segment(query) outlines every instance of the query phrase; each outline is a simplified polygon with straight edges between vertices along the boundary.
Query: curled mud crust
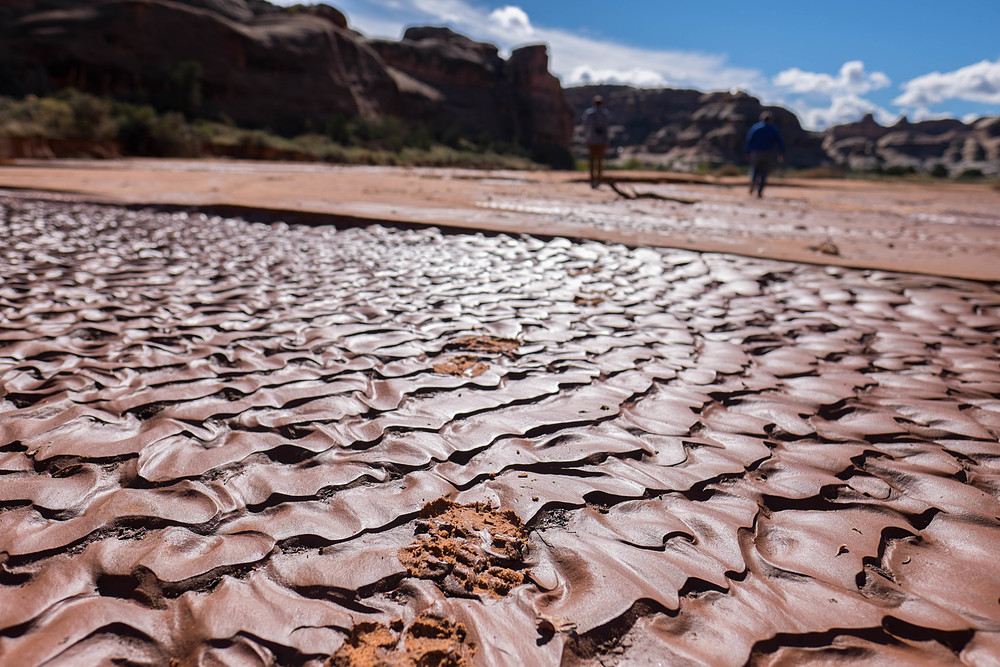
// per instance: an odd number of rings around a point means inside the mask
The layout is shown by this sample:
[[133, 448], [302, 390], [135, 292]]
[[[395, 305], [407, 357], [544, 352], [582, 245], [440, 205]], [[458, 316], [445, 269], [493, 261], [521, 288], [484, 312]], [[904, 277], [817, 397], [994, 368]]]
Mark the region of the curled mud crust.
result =
[[460, 376], [476, 377], [484, 373], [488, 370], [489, 366], [481, 361], [480, 358], [473, 355], [458, 355], [441, 362], [435, 363], [433, 369], [435, 373]]
[[526, 533], [519, 518], [512, 511], [497, 511], [484, 504], [460, 505], [446, 499], [439, 499], [425, 506], [416, 525], [417, 541], [399, 551], [399, 558], [410, 576], [435, 581], [446, 594], [464, 596], [484, 594], [494, 598], [504, 597], [515, 587], [525, 582], [522, 555], [525, 548]]
[[448, 344], [448, 348], [480, 353], [501, 354], [510, 356], [520, 347], [520, 342], [516, 339], [496, 337], [483, 335], [475, 335], [457, 339]]
[[[557, 238], [445, 233], [439, 230], [266, 224], [190, 210], [157, 211], [0, 197], [0, 664], [5, 665], [298, 665], [315, 667], [339, 651], [346, 629], [362, 620], [411, 622], [427, 611], [464, 623], [482, 666], [501, 667], [614, 664], [716, 665], [777, 664], [991, 664], [1000, 649], [1000, 442], [1000, 284]], [[431, 365], [462, 355], [480, 358], [491, 370], [478, 378], [434, 374]], [[923, 218], [899, 216], [898, 252], [909, 253], [932, 227]], [[750, 241], [782, 218], [791, 227], [803, 206], [764, 200], [775, 216], [746, 231]], [[654, 231], [650, 217], [610, 210], [603, 220], [625, 232]], [[956, 228], [947, 243], [972, 248], [984, 238]], [[608, 296], [595, 306], [573, 301], [589, 293]], [[846, 256], [851, 242], [834, 236]]]
[[463, 624], [423, 614], [405, 629], [402, 619], [395, 619], [388, 625], [369, 622], [360, 623], [353, 627], [349, 636], [339, 650], [326, 661], [326, 667], [471, 667], [476, 653], [476, 643], [467, 640], [467, 631]]

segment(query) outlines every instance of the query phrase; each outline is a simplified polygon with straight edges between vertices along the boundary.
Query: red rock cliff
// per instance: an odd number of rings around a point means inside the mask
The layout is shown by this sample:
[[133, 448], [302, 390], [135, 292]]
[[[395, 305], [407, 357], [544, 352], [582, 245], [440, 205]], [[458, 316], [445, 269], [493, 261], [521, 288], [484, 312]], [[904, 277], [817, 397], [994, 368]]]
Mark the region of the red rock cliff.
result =
[[371, 42], [395, 76], [406, 101], [404, 115], [412, 120], [432, 124], [440, 131], [443, 125], [452, 126], [456, 131], [474, 138], [517, 143], [532, 151], [536, 158], [557, 166], [568, 166], [572, 164], [568, 149], [573, 123], [572, 113], [563, 96], [560, 82], [548, 70], [548, 58], [545, 46], [530, 46], [515, 50], [508, 61], [502, 60], [495, 45], [473, 41], [446, 28], [420, 27], [407, 29], [401, 41], [375, 40]]
[[240, 123], [289, 132], [322, 125], [332, 113], [370, 116], [400, 112], [400, 91], [374, 51], [358, 36], [347, 29], [343, 14], [326, 6], [255, 14], [243, 0], [192, 0], [186, 3], [163, 0], [110, 0], [102, 3], [62, 2], [56, 10], [29, 12], [13, 20], [4, 32], [8, 48], [33, 66], [34, 79], [21, 82], [34, 93], [70, 86], [95, 93], [174, 106], [206, 116], [227, 116]]

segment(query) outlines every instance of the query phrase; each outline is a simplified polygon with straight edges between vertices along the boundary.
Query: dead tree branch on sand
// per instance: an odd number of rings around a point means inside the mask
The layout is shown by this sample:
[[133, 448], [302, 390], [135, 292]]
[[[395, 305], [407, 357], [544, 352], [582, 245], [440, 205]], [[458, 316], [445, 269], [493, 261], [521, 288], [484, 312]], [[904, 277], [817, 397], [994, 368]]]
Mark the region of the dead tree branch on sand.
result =
[[698, 200], [687, 199], [662, 195], [655, 193], [642, 192], [642, 193], [634, 191], [630, 192], [621, 188], [613, 181], [607, 181], [612, 190], [620, 196], [628, 200], [645, 199], [651, 199], [674, 202], [686, 205], [692, 205], [698, 203]]

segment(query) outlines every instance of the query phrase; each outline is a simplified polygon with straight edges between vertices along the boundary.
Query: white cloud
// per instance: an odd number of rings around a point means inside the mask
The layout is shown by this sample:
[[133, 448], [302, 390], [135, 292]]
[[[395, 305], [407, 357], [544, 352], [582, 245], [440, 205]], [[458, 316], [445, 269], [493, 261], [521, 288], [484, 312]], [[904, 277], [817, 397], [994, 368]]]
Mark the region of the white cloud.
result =
[[637, 48], [557, 30], [543, 30], [536, 27], [536, 33], [550, 46], [551, 68], [569, 86], [590, 83], [626, 83], [639, 86], [663, 86], [712, 90], [749, 89], [764, 81], [758, 70], [730, 66], [723, 55], [673, 50], [661, 50]]
[[[481, 20], [483, 16], [482, 11], [471, 6], [463, 0], [411, 0], [412, 7], [444, 23], [455, 24], [462, 24]], [[404, 8], [407, 3], [403, 2]]]
[[898, 120], [899, 116], [866, 99], [851, 93], [847, 93], [831, 97], [828, 105], [820, 106], [812, 106], [805, 102], [794, 102], [789, 105], [799, 116], [804, 127], [808, 129], [819, 130], [835, 125], [858, 121], [865, 113], [871, 113], [881, 125], [890, 125]]
[[806, 93], [829, 94], [843, 93], [862, 94], [889, 86], [891, 82], [888, 76], [881, 72], [866, 72], [864, 62], [855, 60], [844, 63], [836, 76], [824, 73], [809, 72], [796, 68], [784, 70], [774, 77], [773, 82], [775, 86], [801, 94]]
[[588, 65], [582, 65], [573, 69], [566, 79], [574, 83], [568, 85], [586, 85], [599, 83], [616, 84], [626, 84], [638, 87], [658, 88], [668, 86], [668, 82], [656, 71], [643, 68], [634, 68], [627, 70], [618, 70], [592, 67]]
[[345, 13], [352, 27], [369, 36], [398, 39], [407, 25], [447, 25], [471, 38], [495, 43], [505, 56], [515, 47], [533, 43], [544, 43], [549, 47], [550, 69], [568, 86], [602, 82], [649, 86], [689, 87], [704, 90], [749, 89], [766, 82], [758, 70], [731, 66], [724, 55], [675, 50], [644, 49], [533, 24], [528, 14], [520, 6], [508, 5], [492, 10], [468, 0], [342, 0], [335, 5]]
[[888, 87], [891, 83], [889, 77], [881, 71], [868, 72], [862, 60], [852, 60], [844, 63], [836, 74], [804, 71], [798, 68], [789, 68], [774, 76], [764, 92], [769, 99], [780, 99], [782, 104], [796, 113], [805, 128], [813, 130], [821, 130], [833, 125], [857, 121], [866, 113], [872, 113], [879, 122], [885, 124], [893, 122], [899, 117], [863, 96], [868, 93]]
[[1000, 58], [995, 62], [986, 60], [946, 73], [934, 72], [912, 79], [902, 85], [904, 92], [894, 100], [894, 104], [905, 107], [924, 107], [952, 99], [991, 104], [1000, 104]]
[[[641, 87], [692, 88], [705, 91], [746, 90], [768, 104], [780, 104], [796, 113], [805, 128], [814, 130], [845, 122], [857, 121], [864, 113], [872, 113], [883, 125], [895, 122], [900, 115], [866, 98], [869, 93], [887, 88], [892, 83], [883, 71], [868, 71], [862, 60], [845, 61], [836, 73], [811, 72], [792, 67], [768, 79], [757, 69], [732, 66], [725, 54], [690, 51], [640, 48], [578, 33], [534, 24], [525, 10], [517, 5], [490, 6], [482, 0], [328, 0], [347, 15], [350, 25], [369, 37], [401, 38], [406, 25], [446, 25], [471, 38], [496, 44], [505, 58], [515, 47], [540, 42], [549, 46], [550, 69], [567, 86], [601, 83], [626, 84]], [[948, 99], [1000, 103], [1000, 61], [986, 61], [949, 73], [933, 73], [908, 81], [894, 104], [904, 107], [911, 118], [930, 117], [929, 106]], [[285, 5], [309, 0], [271, 0]]]
[[520, 7], [512, 6], [507, 6], [497, 9], [489, 14], [488, 19], [502, 30], [509, 33], [513, 32], [520, 35], [529, 36], [534, 32], [528, 16]]

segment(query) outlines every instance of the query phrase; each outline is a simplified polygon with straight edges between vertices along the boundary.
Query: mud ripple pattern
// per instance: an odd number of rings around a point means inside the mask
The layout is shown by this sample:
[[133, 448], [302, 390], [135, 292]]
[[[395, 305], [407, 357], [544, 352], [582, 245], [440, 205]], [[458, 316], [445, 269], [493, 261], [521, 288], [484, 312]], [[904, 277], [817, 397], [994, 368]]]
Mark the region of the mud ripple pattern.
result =
[[[983, 664], [1000, 653], [1000, 569], [993, 567], [1000, 543], [1000, 288], [991, 284], [558, 239], [443, 234], [433, 229], [298, 227], [180, 213], [0, 198], [0, 640], [3, 664], [333, 664], [371, 638], [373, 651], [408, 645], [407, 628], [441, 627], [453, 658], [488, 665], [641, 663], [733, 665], [842, 660]], [[483, 592], [470, 577], [448, 584], [399, 559], [420, 539], [456, 530], [481, 565], [497, 555], [514, 577], [502, 595]], [[483, 526], [440, 519], [458, 505], [505, 516], [520, 529], [516, 558], [482, 535]]]

